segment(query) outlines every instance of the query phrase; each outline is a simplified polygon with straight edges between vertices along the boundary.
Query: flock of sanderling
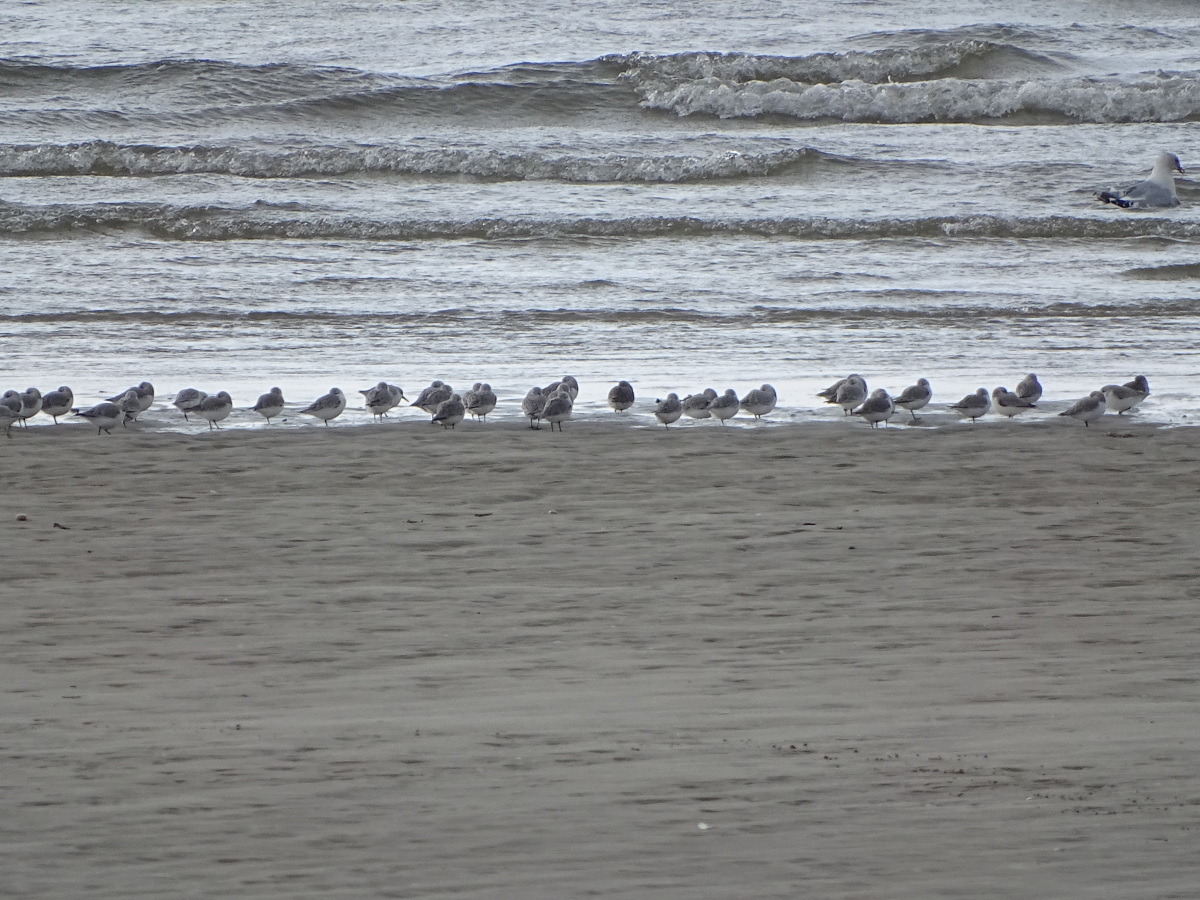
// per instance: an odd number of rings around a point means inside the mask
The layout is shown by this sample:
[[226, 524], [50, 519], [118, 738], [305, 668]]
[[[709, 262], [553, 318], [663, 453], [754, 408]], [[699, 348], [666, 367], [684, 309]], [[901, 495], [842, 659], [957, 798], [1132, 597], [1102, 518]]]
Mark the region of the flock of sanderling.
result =
[[[97, 426], [98, 433], [135, 420], [155, 402], [155, 389], [147, 381], [89, 408], [75, 407], [71, 388], [64, 386], [44, 394], [32, 387], [21, 393], [10, 389], [0, 397], [0, 425], [9, 435], [12, 426], [43, 412], [55, 420], [70, 413]], [[916, 421], [916, 412], [929, 405], [933, 391], [925, 377], [893, 397], [884, 389], [869, 391], [864, 377], [852, 373], [816, 395], [877, 427], [903, 409]], [[711, 418], [723, 424], [741, 411], [759, 419], [777, 406], [777, 393], [771, 385], [765, 384], [739, 398], [732, 388], [721, 394], [710, 388], [682, 399], [675, 392], [655, 401], [653, 416], [667, 428], [684, 416], [695, 419]], [[441, 381], [434, 381], [409, 404], [431, 414], [433, 423], [451, 429], [469, 415], [482, 420], [496, 408], [498, 399], [488, 383], [478, 383], [461, 395]], [[1032, 372], [1020, 381], [1013, 392], [999, 386], [990, 393], [982, 387], [948, 408], [973, 422], [992, 411], [1009, 418], [1035, 408], [1043, 388]], [[1107, 384], [1058, 414], [1089, 424], [1108, 411], [1121, 414], [1137, 407], [1150, 393], [1147, 377], [1138, 375], [1125, 385]], [[533, 387], [522, 400], [522, 412], [535, 430], [545, 422], [561, 431], [563, 422], [571, 418], [580, 385], [569, 375], [545, 387]], [[211, 431], [235, 409], [231, 396], [225, 390], [211, 395], [192, 387], [179, 391], [171, 402], [187, 420], [192, 415], [207, 421]], [[400, 387], [383, 381], [363, 391], [366, 409], [379, 421], [407, 398]], [[347, 396], [337, 387], [296, 412], [329, 423], [347, 408]], [[286, 411], [282, 389], [275, 387], [259, 397], [252, 409], [269, 421]], [[636, 399], [631, 383], [620, 380], [607, 394], [607, 403], [617, 413], [632, 408]]]

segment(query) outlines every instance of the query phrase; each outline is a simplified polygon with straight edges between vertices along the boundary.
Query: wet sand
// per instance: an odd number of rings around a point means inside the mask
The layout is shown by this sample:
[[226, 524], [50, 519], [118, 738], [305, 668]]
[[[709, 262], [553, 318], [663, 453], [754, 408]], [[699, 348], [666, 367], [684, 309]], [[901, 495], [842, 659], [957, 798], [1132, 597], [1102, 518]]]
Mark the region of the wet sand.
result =
[[7, 477], [0, 527], [7, 552], [0, 614], [5, 894], [26, 897], [884, 898], [1014, 896], [1193, 897], [1200, 872], [1200, 666], [1200, 429], [1160, 430], [1116, 420], [1089, 429], [1063, 421], [873, 431], [859, 422], [809, 427], [646, 430], [582, 420], [553, 435], [511, 426], [333, 428], [97, 436], [85, 428], [35, 428], [0, 442]]

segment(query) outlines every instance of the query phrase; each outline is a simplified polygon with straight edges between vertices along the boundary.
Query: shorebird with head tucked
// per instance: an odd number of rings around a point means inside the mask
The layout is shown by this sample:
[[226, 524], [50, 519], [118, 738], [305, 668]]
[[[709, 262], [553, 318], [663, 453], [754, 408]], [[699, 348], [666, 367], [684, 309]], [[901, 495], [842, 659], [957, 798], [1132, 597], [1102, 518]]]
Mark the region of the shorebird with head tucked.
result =
[[309, 415], [322, 420], [327, 427], [330, 421], [340, 415], [346, 407], [346, 398], [342, 390], [337, 387], [332, 387], [328, 393], [322, 396], [306, 407], [300, 410], [299, 413]]
[[895, 406], [894, 402], [884, 389], [876, 389], [871, 394], [853, 414], [860, 416], [875, 429], [882, 420], [886, 428], [887, 420], [895, 413]]
[[633, 404], [635, 400], [635, 395], [634, 390], [628, 381], [622, 380], [609, 391], [607, 397], [607, 403], [614, 411], [619, 412], [629, 409]]
[[998, 386], [992, 391], [993, 407], [998, 414], [1011, 418], [1029, 409], [1036, 408], [1034, 403], [1019, 396], [1014, 392], [1009, 392], [1005, 386]]
[[207, 396], [206, 392], [193, 388], [185, 388], [177, 393], [172, 403], [178, 410], [182, 412], [186, 421], [188, 421], [188, 413], [196, 409]]
[[916, 384], [905, 388], [897, 397], [893, 398], [895, 407], [908, 410], [914, 422], [916, 421], [915, 411], [923, 408], [931, 401], [932, 393], [929, 381], [924, 378], [919, 378]]
[[1104, 415], [1106, 407], [1105, 395], [1100, 391], [1092, 391], [1088, 396], [1080, 399], [1067, 409], [1059, 413], [1058, 416], [1070, 417], [1083, 422], [1087, 428], [1090, 422], [1096, 420]]
[[1042, 395], [1043, 389], [1035, 373], [1029, 373], [1018, 383], [1013, 393], [1023, 400], [1036, 404]]
[[73, 393], [70, 387], [64, 385], [53, 391], [48, 392], [43, 396], [41, 412], [52, 417], [56, 425], [58, 416], [66, 415], [71, 409], [73, 405]]
[[[540, 430], [540, 421], [548, 398], [544, 393], [541, 387], [535, 386], [527, 393], [522, 402], [522, 410], [524, 415], [530, 419], [530, 428]], [[534, 425], [536, 420], [538, 424]]]
[[672, 392], [667, 395], [665, 399], [656, 399], [656, 405], [654, 411], [655, 418], [666, 427], [675, 422], [683, 415], [683, 407], [677, 393]]
[[252, 410], [263, 416], [269, 425], [272, 418], [280, 415], [284, 411], [285, 402], [281, 389], [273, 386], [268, 392], [260, 395]]
[[777, 404], [777, 393], [771, 384], [764, 384], [759, 388], [753, 389], [745, 394], [740, 400], [740, 408], [758, 419], [772, 411]]
[[980, 386], [974, 394], [968, 395], [956, 404], [952, 404], [950, 408], [963, 418], [970, 418], [973, 423], [989, 411], [992, 404], [991, 400], [986, 389]]

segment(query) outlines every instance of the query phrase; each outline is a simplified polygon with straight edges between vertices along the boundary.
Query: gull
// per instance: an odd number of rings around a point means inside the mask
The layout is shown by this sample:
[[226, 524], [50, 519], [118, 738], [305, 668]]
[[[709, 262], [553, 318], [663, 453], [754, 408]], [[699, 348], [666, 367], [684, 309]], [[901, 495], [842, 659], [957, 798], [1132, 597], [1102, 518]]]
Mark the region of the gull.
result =
[[1145, 392], [1122, 385], [1108, 384], [1099, 389], [1105, 398], [1107, 409], [1116, 412], [1121, 415], [1128, 410], [1132, 410], [1140, 404], [1147, 396]]
[[496, 396], [489, 383], [482, 383], [474, 390], [468, 393], [464, 400], [468, 412], [476, 418], [485, 419], [488, 414], [494, 410], [498, 402]]
[[701, 394], [689, 395], [682, 401], [682, 410], [684, 415], [697, 419], [709, 418], [711, 414], [709, 410], [711, 403], [718, 396], [715, 390], [707, 387]]
[[77, 409], [73, 410], [74, 415], [84, 418], [98, 427], [98, 435], [101, 430], [111, 435], [111, 428], [119, 423], [123, 423], [125, 418], [125, 410], [115, 402], [106, 401], [87, 409]]
[[631, 385], [628, 381], [622, 380], [609, 391], [607, 397], [607, 404], [615, 411], [621, 411], [629, 409], [633, 405], [635, 398], [635, 394]]
[[895, 405], [892, 399], [884, 389], [875, 389], [858, 409], [854, 410], [852, 414], [861, 416], [870, 423], [872, 428], [876, 428], [881, 420], [886, 428], [887, 420], [895, 413]]
[[709, 412], [712, 417], [718, 419], [723, 426], [726, 420], [736, 415], [740, 406], [739, 399], [733, 389], [726, 389], [723, 394], [712, 401], [709, 407]]
[[1058, 415], [1075, 418], [1088, 426], [1090, 422], [1099, 418], [1104, 414], [1106, 406], [1105, 395], [1100, 391], [1092, 391], [1088, 396], [1079, 400]]
[[769, 384], [763, 384], [760, 388], [751, 390], [741, 398], [740, 408], [749, 413], [756, 419], [771, 412], [777, 404], [777, 395], [775, 389]]
[[182, 412], [186, 421], [188, 421], [188, 413], [194, 410], [207, 396], [206, 392], [193, 388], [187, 388], [177, 393], [172, 403], [178, 410]]
[[1174, 172], [1185, 174], [1178, 157], [1172, 153], [1163, 151], [1157, 158], [1150, 174], [1146, 180], [1140, 182], [1123, 192], [1099, 192], [1094, 195], [1103, 203], [1111, 203], [1125, 209], [1137, 209], [1171, 207], [1179, 205], [1174, 179]]
[[1124, 387], [1139, 391], [1147, 396], [1150, 394], [1150, 390], [1147, 378], [1143, 375], [1136, 375], [1133, 380], [1123, 385]]
[[323, 421], [326, 427], [330, 420], [340, 415], [346, 407], [346, 397], [340, 388], [332, 387], [330, 391], [303, 409], [298, 412], [302, 414], [311, 415]]
[[465, 418], [466, 408], [460, 395], [453, 392], [448, 398], [441, 402], [433, 415], [432, 422], [442, 425], [444, 429], [448, 428], [452, 429]]
[[73, 393], [70, 387], [64, 385], [43, 395], [41, 412], [51, 416], [57, 425], [57, 418], [69, 412], [73, 404]]
[[678, 420], [683, 415], [683, 406], [677, 394], [673, 392], [667, 395], [665, 399], [656, 399], [656, 406], [654, 412], [656, 419], [667, 427]]
[[849, 415], [853, 409], [861, 404], [867, 399], [868, 391], [866, 382], [860, 375], [852, 374], [842, 381], [832, 396], [826, 400], [827, 403], [842, 406], [845, 415]]
[[37, 414], [38, 411], [42, 408], [43, 400], [41, 392], [35, 387], [30, 387], [20, 394], [21, 404], [20, 417], [22, 425], [26, 425], [26, 420]]
[[1021, 397], [1014, 392], [1009, 392], [1005, 386], [998, 386], [993, 390], [992, 395], [996, 412], [1004, 416], [1011, 418], [1031, 408], [1036, 408], [1034, 403]]
[[1018, 397], [1031, 403], [1036, 403], [1042, 395], [1043, 389], [1035, 373], [1028, 373], [1017, 385], [1014, 392]]
[[143, 381], [139, 385], [127, 389], [114, 397], [107, 398], [109, 402], [117, 403], [131, 391], [135, 392], [139, 401], [139, 413], [148, 409], [153, 403], [155, 395], [155, 391], [153, 385], [147, 381]]
[[913, 421], [916, 421], [915, 411], [923, 408], [931, 401], [932, 393], [929, 381], [924, 378], [919, 378], [916, 384], [905, 388], [893, 401], [895, 406], [909, 411]]
[[271, 418], [281, 415], [285, 405], [285, 401], [281, 389], [273, 386], [268, 393], [261, 394], [252, 410], [263, 416], [269, 425]]
[[451, 386], [436, 379], [426, 388], [421, 391], [416, 399], [410, 405], [420, 408], [431, 415], [436, 414], [437, 410], [441, 403], [450, 398], [453, 393]]
[[230, 394], [224, 391], [220, 391], [214, 396], [207, 396], [194, 411], [199, 416], [207, 420], [209, 424], [209, 430], [219, 429], [218, 422], [228, 417], [233, 410], [233, 402]]
[[364, 395], [366, 408], [381, 421], [385, 414], [398, 405], [400, 401], [408, 399], [399, 386], [380, 381], [377, 385], [371, 388], [358, 391]]
[[541, 419], [548, 398], [540, 387], [534, 386], [527, 394], [522, 402], [522, 413], [530, 419], [530, 429], [540, 429], [540, 423], [535, 426], [534, 422]]
[[964, 418], [970, 418], [973, 424], [980, 417], [986, 414], [991, 409], [991, 400], [986, 389], [980, 386], [974, 394], [968, 395], [956, 404], [949, 407]]
[[563, 384], [546, 402], [541, 417], [550, 423], [552, 432], [554, 428], [554, 424], [558, 424], [558, 430], [562, 432], [562, 422], [571, 417], [573, 410], [573, 402], [570, 396], [570, 388]]

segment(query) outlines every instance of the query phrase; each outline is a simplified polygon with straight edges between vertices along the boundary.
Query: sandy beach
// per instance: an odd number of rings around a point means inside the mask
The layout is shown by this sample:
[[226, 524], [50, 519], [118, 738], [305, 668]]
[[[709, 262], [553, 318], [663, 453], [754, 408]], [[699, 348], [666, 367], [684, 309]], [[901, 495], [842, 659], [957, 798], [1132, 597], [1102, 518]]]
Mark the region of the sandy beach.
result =
[[192, 435], [40, 427], [0, 440], [7, 478], [0, 520], [6, 552], [0, 613], [5, 897], [797, 898], [1194, 897], [1200, 877], [1200, 626], [1200, 430], [1058, 421], [872, 431], [860, 422], [801, 427], [650, 430], [582, 420], [553, 435], [512, 425], [266, 429]]

